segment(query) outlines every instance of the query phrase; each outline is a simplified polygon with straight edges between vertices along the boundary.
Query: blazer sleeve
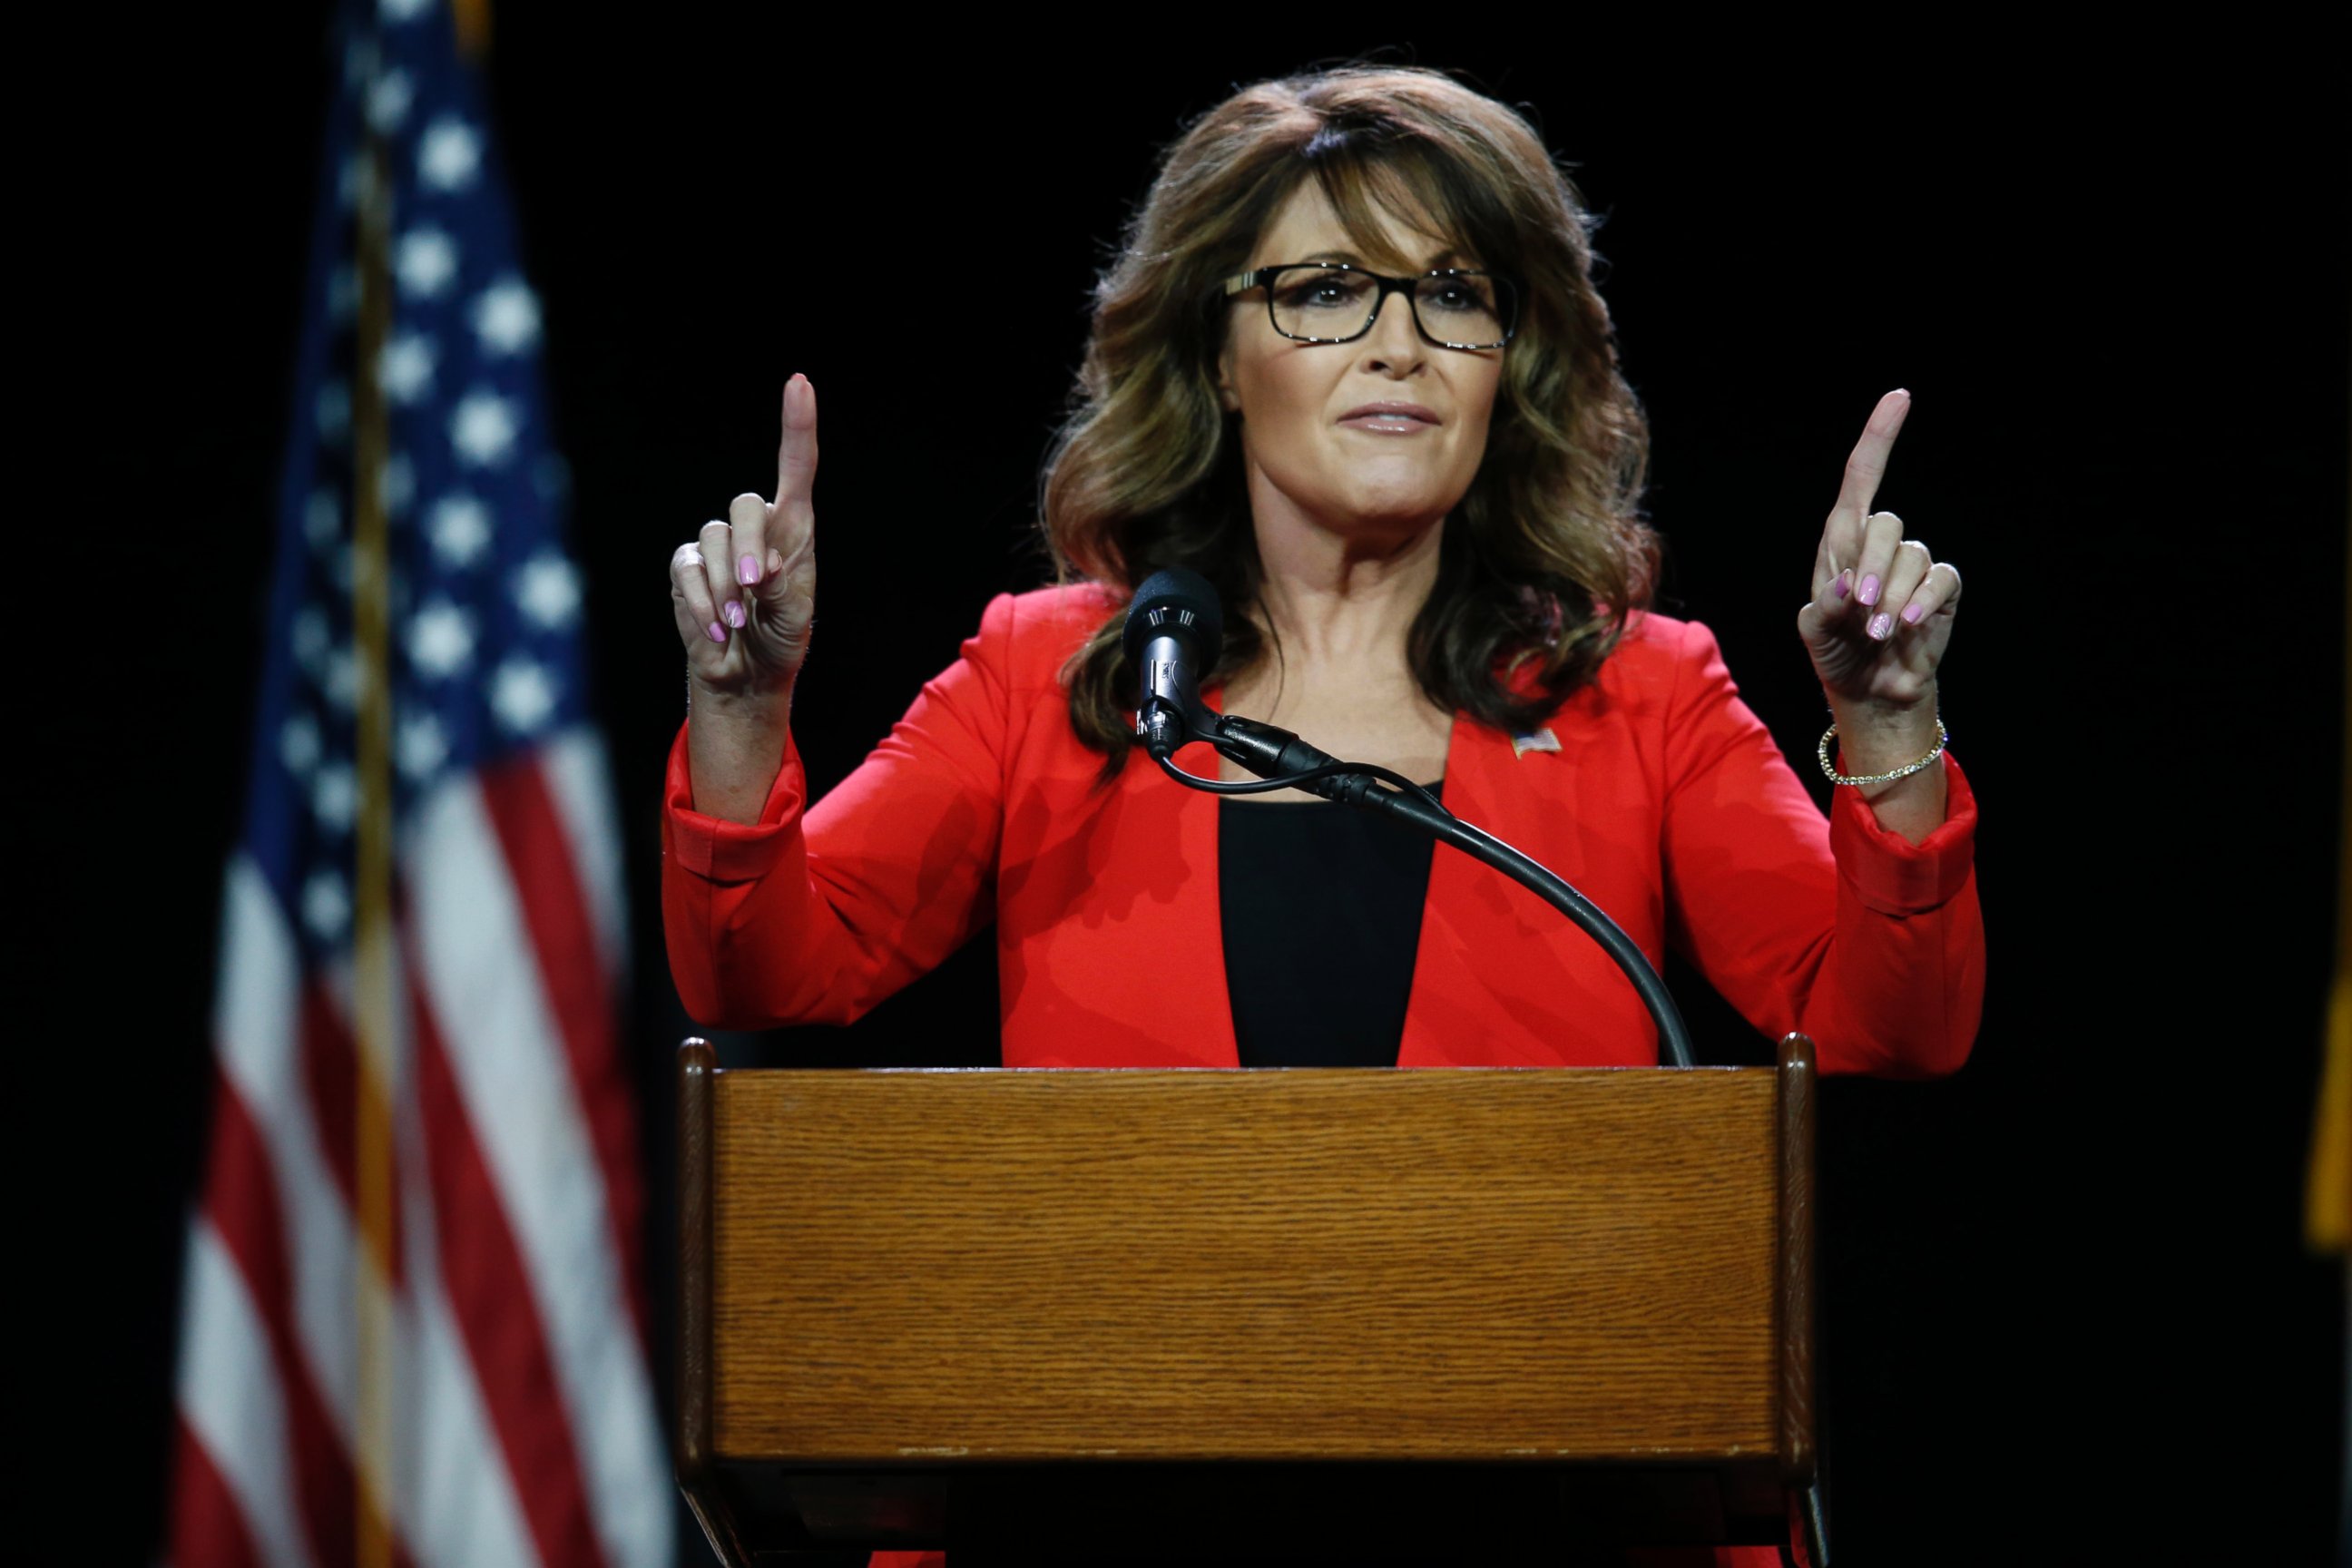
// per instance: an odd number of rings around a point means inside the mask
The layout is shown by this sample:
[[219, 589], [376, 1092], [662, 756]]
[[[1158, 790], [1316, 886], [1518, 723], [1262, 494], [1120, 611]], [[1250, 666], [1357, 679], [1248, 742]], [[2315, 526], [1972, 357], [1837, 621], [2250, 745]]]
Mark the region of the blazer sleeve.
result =
[[1837, 786], [1826, 822], [1761, 721], [1739, 699], [1712, 633], [1696, 623], [1685, 624], [1666, 717], [1664, 843], [1672, 941], [1748, 1019], [1772, 1038], [1797, 1029], [1815, 1040], [1821, 1070], [1922, 1078], [1955, 1072], [1967, 1058], [1981, 1016], [1985, 941], [1972, 867], [1976, 809], [1967, 776], [1947, 751], [1947, 819], [1917, 845], [1882, 827], [1856, 788]]
[[1000, 595], [953, 666], [927, 684], [905, 716], [856, 772], [811, 808], [798, 749], [788, 737], [783, 763], [756, 825], [719, 821], [693, 810], [687, 729], [682, 728], [669, 755], [663, 811], [663, 917], [672, 975], [688, 1015], [708, 1026], [753, 1028], [789, 1024], [850, 1022], [939, 963], [988, 921], [1002, 822], [1013, 599]]

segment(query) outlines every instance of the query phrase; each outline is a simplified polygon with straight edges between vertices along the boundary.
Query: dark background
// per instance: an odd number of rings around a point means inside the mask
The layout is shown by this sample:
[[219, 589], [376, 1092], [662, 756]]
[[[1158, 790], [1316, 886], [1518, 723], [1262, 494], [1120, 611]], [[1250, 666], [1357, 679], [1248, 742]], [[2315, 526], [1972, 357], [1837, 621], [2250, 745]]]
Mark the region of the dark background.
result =
[[[1982, 804], [1978, 862], [1990, 942], [1989, 1008], [1972, 1062], [1948, 1081], [1830, 1083], [1822, 1102], [1828, 1432], [1841, 1549], [1849, 1563], [2187, 1556], [2220, 1527], [2229, 1561], [2322, 1562], [2333, 1538], [2344, 1388], [2341, 1265], [2304, 1252], [2298, 1225], [2335, 908], [2347, 533], [2347, 135], [2342, 72], [2315, 44], [2115, 39], [2060, 52], [1958, 29], [1701, 36], [1696, 25], [1577, 30], [1459, 6], [1450, 27], [1325, 7], [1311, 21], [1208, 8], [944, 34], [905, 16], [860, 37], [662, 7], [595, 27], [543, 1], [500, 0], [489, 76], [574, 489], [600, 697], [626, 824], [637, 944], [635, 1015], [656, 1214], [667, 1203], [668, 1048], [683, 1029], [659, 948], [655, 799], [683, 688], [663, 575], [667, 552], [741, 489], [771, 489], [778, 387], [805, 370], [823, 397], [823, 626], [795, 718], [820, 789], [855, 764], [1001, 590], [1042, 580], [1030, 534], [1038, 462], [1081, 347], [1088, 283], [1169, 139], [1238, 82], [1365, 50], [1449, 68], [1530, 112], [1603, 216], [1604, 288], [1655, 434], [1652, 512], [1672, 546], [1664, 609], [1703, 619], [1803, 776], [1825, 718], [1790, 621], [1843, 458], [1879, 393], [1904, 384], [1917, 399], [1879, 500], [1968, 577], [1942, 706]], [[67, 711], [73, 797], [95, 806], [98, 838], [61, 834], [68, 915], [28, 950], [87, 1038], [133, 1039], [106, 1070], [127, 1156], [80, 1163], [116, 1239], [76, 1305], [121, 1347], [87, 1372], [124, 1484], [105, 1522], [109, 1561], [148, 1557], [159, 1523], [182, 1210], [200, 1157], [217, 889], [238, 813], [326, 70], [323, 8], [224, 49], [210, 15], [165, 23], [110, 65], [102, 100], [125, 140], [95, 159], [67, 269], [109, 301], [90, 420], [131, 613], [79, 599], [84, 701], [28, 675], [17, 712]], [[730, 1043], [732, 1060], [992, 1061], [993, 970], [983, 942], [850, 1032]], [[849, 258], [921, 258], [934, 284], [915, 330], [860, 331], [836, 287]], [[1762, 1047], [1685, 973], [1676, 985], [1715, 1059], [1761, 1059]], [[133, 866], [144, 942], [126, 954], [120, 876]]]

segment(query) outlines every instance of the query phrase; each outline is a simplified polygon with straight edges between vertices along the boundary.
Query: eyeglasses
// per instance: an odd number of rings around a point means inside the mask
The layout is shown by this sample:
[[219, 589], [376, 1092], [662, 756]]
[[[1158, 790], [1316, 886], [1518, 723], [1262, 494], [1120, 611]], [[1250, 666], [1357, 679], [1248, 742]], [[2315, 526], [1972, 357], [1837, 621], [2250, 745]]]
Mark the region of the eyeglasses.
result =
[[1308, 343], [1341, 343], [1369, 334], [1387, 297], [1394, 291], [1406, 295], [1418, 334], [1431, 345], [1462, 351], [1501, 348], [1516, 334], [1518, 290], [1511, 279], [1487, 271], [1447, 268], [1407, 278], [1386, 277], [1342, 263], [1306, 263], [1263, 268], [1224, 279], [1221, 291], [1227, 299], [1263, 286], [1274, 330], [1286, 338]]

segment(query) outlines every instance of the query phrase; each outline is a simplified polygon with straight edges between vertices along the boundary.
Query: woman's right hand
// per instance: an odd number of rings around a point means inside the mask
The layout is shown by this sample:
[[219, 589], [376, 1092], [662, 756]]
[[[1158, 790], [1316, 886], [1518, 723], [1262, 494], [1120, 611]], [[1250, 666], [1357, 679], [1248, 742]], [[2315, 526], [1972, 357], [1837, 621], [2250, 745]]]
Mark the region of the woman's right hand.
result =
[[777, 489], [772, 505], [750, 491], [733, 499], [727, 520], [706, 522], [696, 542], [679, 546], [669, 562], [674, 616], [696, 686], [715, 695], [754, 699], [787, 697], [806, 653], [812, 624], [814, 580], [813, 483], [817, 463], [816, 398], [806, 376], [795, 374], [783, 390]]

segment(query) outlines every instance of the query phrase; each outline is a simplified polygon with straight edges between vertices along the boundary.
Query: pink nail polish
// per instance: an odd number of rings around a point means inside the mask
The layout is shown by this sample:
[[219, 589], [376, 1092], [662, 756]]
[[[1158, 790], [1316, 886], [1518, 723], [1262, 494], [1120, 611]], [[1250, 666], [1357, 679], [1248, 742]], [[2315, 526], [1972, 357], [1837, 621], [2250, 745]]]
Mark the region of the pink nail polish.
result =
[[740, 558], [738, 565], [739, 583], [744, 585], [751, 585], [758, 583], [761, 574], [760, 563], [755, 556], [747, 552]]
[[1907, 624], [1916, 625], [1924, 617], [1925, 606], [1915, 603], [1906, 607], [1901, 618]]
[[746, 618], [744, 610], [740, 603], [730, 602], [724, 606], [722, 616], [728, 626], [740, 630], [745, 624]]
[[1890, 635], [1892, 626], [1892, 616], [1883, 612], [1872, 618], [1868, 628], [1869, 634], [1874, 639], [1884, 640]]
[[714, 642], [723, 644], [727, 641], [727, 632], [719, 623], [714, 621], [708, 626], [708, 633]]
[[1866, 605], [1874, 605], [1877, 601], [1881, 585], [1880, 580], [1874, 574], [1864, 577], [1860, 584], [1860, 602]]
[[1835, 583], [1835, 589], [1838, 597], [1843, 600], [1849, 596], [1850, 589], [1851, 571], [1841, 573]]

